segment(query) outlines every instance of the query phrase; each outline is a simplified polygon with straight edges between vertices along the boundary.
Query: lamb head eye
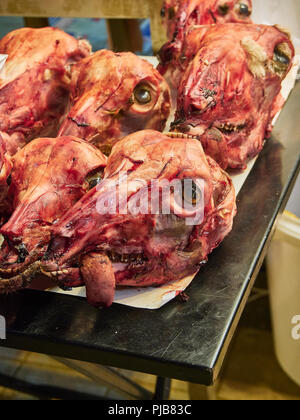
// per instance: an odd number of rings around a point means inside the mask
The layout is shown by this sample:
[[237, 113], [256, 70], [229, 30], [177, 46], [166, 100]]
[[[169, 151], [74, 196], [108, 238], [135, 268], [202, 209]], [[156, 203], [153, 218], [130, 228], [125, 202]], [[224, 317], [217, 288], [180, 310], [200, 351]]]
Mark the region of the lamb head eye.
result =
[[240, 3], [239, 6], [239, 14], [243, 16], [248, 17], [251, 15], [251, 11], [248, 5], [244, 3]]
[[281, 43], [276, 46], [274, 50], [273, 60], [274, 64], [274, 69], [276, 73], [282, 74], [286, 73], [291, 61], [291, 52], [290, 48], [287, 43]]
[[274, 51], [274, 60], [285, 66], [288, 66], [290, 63], [290, 59], [287, 55], [287, 50], [286, 52], [285, 44], [281, 44], [277, 45]]
[[86, 179], [86, 180], [88, 184], [88, 190], [90, 190], [97, 186], [102, 180], [103, 178], [103, 170], [101, 170], [96, 173], [88, 175]]
[[184, 203], [188, 205], [196, 206], [199, 202], [202, 195], [200, 188], [199, 188], [195, 182], [195, 181], [189, 179], [187, 180], [183, 180], [182, 183], [182, 198]]
[[227, 3], [223, 3], [225, 4], [219, 6], [218, 9], [220, 15], [225, 16], [229, 11], [229, 7]]
[[138, 102], [140, 104], [145, 105], [151, 102], [152, 98], [151, 92], [149, 88], [150, 87], [148, 87], [144, 85], [139, 85], [135, 88], [134, 93], [134, 100]]
[[102, 179], [99, 175], [99, 177], [94, 178], [90, 180], [89, 184], [89, 188], [91, 189], [98, 185], [101, 181]]

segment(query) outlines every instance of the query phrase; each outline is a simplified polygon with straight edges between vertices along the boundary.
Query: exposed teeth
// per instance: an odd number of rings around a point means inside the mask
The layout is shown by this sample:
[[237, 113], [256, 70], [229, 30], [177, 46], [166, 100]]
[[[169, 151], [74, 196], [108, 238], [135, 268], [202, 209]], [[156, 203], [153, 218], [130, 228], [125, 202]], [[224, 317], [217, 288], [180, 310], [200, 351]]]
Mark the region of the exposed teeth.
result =
[[224, 123], [226, 124], [220, 124], [217, 128], [222, 131], [231, 132], [238, 132], [244, 128], [244, 125], [235, 125], [228, 123]]
[[8, 269], [2, 268], [0, 270], [0, 275], [4, 277], [8, 276], [17, 275], [22, 271], [22, 268], [27, 268], [25, 267], [16, 267], [14, 268], [6, 268]]
[[43, 268], [41, 268], [41, 272], [48, 277], [52, 278], [52, 273], [50, 272], [46, 272], [48, 271], [43, 270]]
[[107, 252], [107, 255], [112, 262], [115, 263], [121, 262], [122, 263], [129, 264], [142, 265], [145, 261], [145, 256], [142, 254], [119, 254], [112, 251], [111, 252]]
[[199, 136], [184, 133], [174, 132], [167, 132], [169, 133], [165, 133], [165, 135], [171, 138], [177, 138], [188, 139], [192, 139], [199, 140]]
[[41, 268], [42, 273], [48, 277], [53, 278], [55, 278], [65, 274], [67, 274], [70, 272], [66, 269], [65, 269], [61, 271], [56, 271], [48, 272], [44, 270]]
[[13, 269], [2, 269], [1, 268], [0, 273], [8, 273], [8, 274], [13, 272]]
[[[137, 266], [139, 265], [143, 265], [146, 260], [144, 254], [119, 254], [112, 251], [111, 252], [107, 252], [107, 255], [111, 261], [111, 262], [116, 263], [121, 263], [119, 262], [129, 265], [133, 265]], [[49, 272], [41, 268], [41, 272], [48, 277], [52, 279], [63, 275], [67, 275], [70, 271], [67, 269], [57, 271], [53, 271]]]
[[51, 272], [49, 273], [51, 277], [57, 277], [58, 275], [58, 271], [53, 271], [55, 272]]

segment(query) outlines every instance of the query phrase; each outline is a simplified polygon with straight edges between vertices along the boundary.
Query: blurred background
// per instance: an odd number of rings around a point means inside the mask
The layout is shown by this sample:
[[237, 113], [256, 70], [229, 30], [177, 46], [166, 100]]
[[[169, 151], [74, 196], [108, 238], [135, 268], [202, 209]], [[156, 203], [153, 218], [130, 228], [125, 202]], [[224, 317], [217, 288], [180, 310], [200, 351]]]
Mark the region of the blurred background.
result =
[[[129, 49], [141, 55], [153, 55], [150, 27], [150, 23], [149, 19], [131, 20], [130, 19], [126, 22], [122, 21], [122, 24], [126, 24], [128, 26], [123, 30], [135, 32], [132, 38], [134, 41], [134, 45], [121, 45], [121, 44], [113, 46], [111, 40], [111, 35], [115, 30], [115, 23], [113, 19], [109, 20], [96, 18], [92, 19], [84, 18], [49, 18], [48, 22], [50, 26], [57, 27], [63, 30], [73, 36], [88, 39], [92, 45], [94, 51], [107, 48], [116, 50]], [[1, 38], [11, 31], [25, 26], [29, 26], [29, 22], [20, 17], [0, 17], [0, 38]], [[118, 27], [118, 30], [123, 29]], [[30, 26], [35, 26], [31, 24]]]

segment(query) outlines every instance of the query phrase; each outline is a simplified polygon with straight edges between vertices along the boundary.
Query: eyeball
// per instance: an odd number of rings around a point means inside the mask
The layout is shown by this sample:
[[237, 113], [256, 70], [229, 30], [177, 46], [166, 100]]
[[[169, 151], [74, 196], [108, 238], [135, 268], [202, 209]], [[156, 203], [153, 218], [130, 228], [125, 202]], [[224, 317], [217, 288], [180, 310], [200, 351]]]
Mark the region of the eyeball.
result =
[[97, 186], [103, 179], [103, 171], [90, 175], [86, 178], [86, 180], [88, 184], [88, 190], [90, 190]]
[[143, 85], [139, 85], [135, 88], [134, 93], [134, 100], [140, 104], [143, 105], [145, 105], [151, 102], [152, 98], [151, 92], [149, 88], [147, 86]]
[[192, 206], [194, 207], [199, 203], [202, 196], [202, 193], [195, 181], [189, 180], [183, 180], [182, 183], [182, 198], [185, 205]]
[[287, 43], [280, 43], [275, 47], [273, 57], [273, 68], [276, 73], [280, 75], [284, 75], [288, 69], [291, 61], [292, 54], [290, 48]]
[[240, 3], [239, 6], [239, 14], [243, 16], [248, 17], [251, 15], [251, 11], [248, 5], [244, 3]]
[[219, 14], [223, 16], [225, 16], [229, 11], [229, 7], [227, 3], [223, 3], [225, 4], [219, 6], [218, 9]]

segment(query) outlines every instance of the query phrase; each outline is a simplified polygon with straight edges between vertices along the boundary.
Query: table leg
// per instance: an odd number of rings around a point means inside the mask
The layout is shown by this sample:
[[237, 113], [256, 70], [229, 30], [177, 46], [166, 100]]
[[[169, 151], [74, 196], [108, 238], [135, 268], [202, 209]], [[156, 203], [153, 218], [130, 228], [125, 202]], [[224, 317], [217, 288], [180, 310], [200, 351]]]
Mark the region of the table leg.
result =
[[109, 41], [109, 45], [112, 50], [116, 52], [129, 51], [133, 52], [142, 51], [143, 47], [143, 41], [141, 31], [139, 25], [139, 20], [135, 19], [107, 19], [107, 25]]
[[27, 17], [26, 17], [24, 17], [24, 23], [26, 27], [35, 28], [40, 28], [49, 26], [49, 23], [48, 18]]
[[171, 387], [171, 379], [168, 378], [158, 377], [157, 378], [155, 393], [153, 399], [154, 400], [160, 401], [164, 401], [169, 400]]

